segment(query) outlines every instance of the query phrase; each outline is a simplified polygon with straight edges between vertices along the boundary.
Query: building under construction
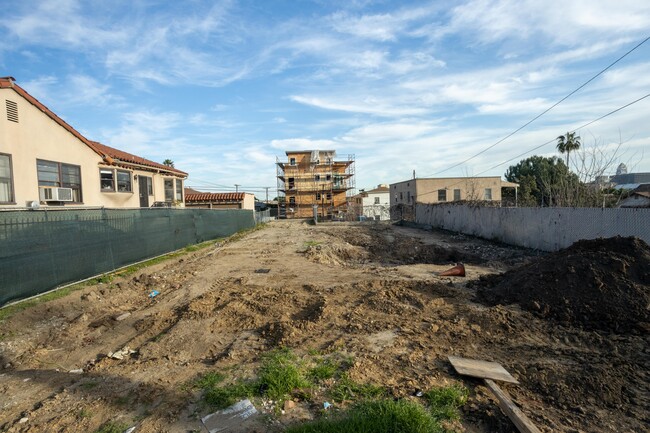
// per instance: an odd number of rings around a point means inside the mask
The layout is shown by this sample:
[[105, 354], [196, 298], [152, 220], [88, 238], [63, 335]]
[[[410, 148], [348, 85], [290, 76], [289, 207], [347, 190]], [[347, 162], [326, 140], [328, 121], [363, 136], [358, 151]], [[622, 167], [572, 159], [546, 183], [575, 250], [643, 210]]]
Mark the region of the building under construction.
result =
[[286, 162], [276, 160], [277, 172], [277, 185], [279, 202], [278, 217], [283, 218], [313, 218], [315, 206], [321, 219], [350, 219], [354, 217], [350, 211], [351, 205], [351, 198], [354, 194], [355, 186], [355, 162], [354, 155], [348, 155], [347, 160], [335, 160], [336, 152], [332, 150], [309, 150], [305, 151], [286, 151]]

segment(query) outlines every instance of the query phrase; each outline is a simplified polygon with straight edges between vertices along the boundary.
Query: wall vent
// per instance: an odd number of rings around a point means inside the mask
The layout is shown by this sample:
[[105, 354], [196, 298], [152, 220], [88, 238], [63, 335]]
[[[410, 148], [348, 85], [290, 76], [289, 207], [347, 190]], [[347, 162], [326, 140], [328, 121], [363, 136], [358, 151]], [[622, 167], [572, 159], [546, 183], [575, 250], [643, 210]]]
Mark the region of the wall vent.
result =
[[17, 103], [13, 101], [7, 100], [6, 101], [7, 120], [18, 123], [18, 112]]

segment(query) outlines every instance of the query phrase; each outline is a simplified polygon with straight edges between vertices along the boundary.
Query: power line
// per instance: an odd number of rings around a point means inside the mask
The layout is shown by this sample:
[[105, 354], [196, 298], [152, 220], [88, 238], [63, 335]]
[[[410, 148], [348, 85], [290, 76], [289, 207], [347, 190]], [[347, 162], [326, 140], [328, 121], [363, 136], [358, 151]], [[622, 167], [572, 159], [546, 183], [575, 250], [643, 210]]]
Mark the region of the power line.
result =
[[[635, 100], [609, 112], [568, 132], [575, 132], [601, 120], [620, 111], [645, 99], [650, 97], [650, 93], [649, 93]], [[556, 142], [556, 139], [553, 139], [529, 149], [522, 153], [487, 169], [469, 178], [475, 178], [491, 170], [508, 163], [529, 153], [539, 149], [551, 143]], [[445, 187], [450, 188], [460, 184], [466, 180], [464, 180]], [[431, 191], [431, 192], [419, 194], [421, 196], [436, 193], [438, 191]]]
[[587, 85], [612, 67], [628, 55], [634, 51], [650, 39], [650, 37], [649, 36], [598, 73], [574, 90], [554, 104], [517, 129], [488, 147], [468, 158], [445, 169], [437, 172], [429, 176], [434, 176], [445, 172], [464, 164], [469, 161], [493, 148], [517, 133], [544, 115]]

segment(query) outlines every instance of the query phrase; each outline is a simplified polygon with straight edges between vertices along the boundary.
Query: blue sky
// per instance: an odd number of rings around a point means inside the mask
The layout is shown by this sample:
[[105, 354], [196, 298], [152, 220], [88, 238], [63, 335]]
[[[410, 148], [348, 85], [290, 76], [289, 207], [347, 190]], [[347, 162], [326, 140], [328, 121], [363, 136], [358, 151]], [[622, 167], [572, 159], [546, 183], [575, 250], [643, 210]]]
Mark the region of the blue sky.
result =
[[[340, 159], [356, 155], [357, 188], [366, 188], [419, 176], [503, 175], [507, 168], [526, 156], [517, 156], [650, 93], [650, 40], [598, 78], [518, 133], [466, 163], [456, 164], [489, 147], [561, 99], [650, 35], [650, 2], [634, 0], [373, 1], [355, 0], [138, 1], [12, 0], [4, 3], [0, 23], [0, 76], [14, 76], [18, 84], [89, 138], [160, 162], [168, 158], [190, 175], [187, 184], [203, 190], [229, 191], [237, 184], [261, 197], [264, 185], [275, 195], [276, 157], [285, 158], [284, 150], [335, 149]], [[650, 102], [650, 97], [579, 131], [587, 164], [591, 155], [611, 173], [621, 161], [635, 171], [650, 171]], [[530, 154], [557, 155], [554, 141]]]

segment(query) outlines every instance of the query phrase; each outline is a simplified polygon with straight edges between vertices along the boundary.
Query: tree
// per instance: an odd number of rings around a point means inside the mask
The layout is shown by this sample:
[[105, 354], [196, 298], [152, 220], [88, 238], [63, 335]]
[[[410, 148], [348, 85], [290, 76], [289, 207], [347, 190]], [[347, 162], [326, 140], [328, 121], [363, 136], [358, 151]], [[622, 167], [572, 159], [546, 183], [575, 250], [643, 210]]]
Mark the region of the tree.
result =
[[569, 158], [570, 152], [579, 149], [581, 144], [580, 140], [580, 136], [576, 136], [574, 132], [567, 132], [566, 134], [557, 137], [557, 147], [558, 151], [562, 154], [566, 153], [566, 166], [569, 167]]
[[570, 172], [568, 168], [559, 157], [549, 157], [533, 156], [519, 162], [517, 165], [509, 167], [505, 174], [506, 180], [519, 184], [518, 191], [518, 201], [521, 206], [575, 206], [576, 191], [583, 187], [576, 174]]
[[174, 168], [174, 161], [170, 159], [165, 159], [162, 164], [169, 167]]

